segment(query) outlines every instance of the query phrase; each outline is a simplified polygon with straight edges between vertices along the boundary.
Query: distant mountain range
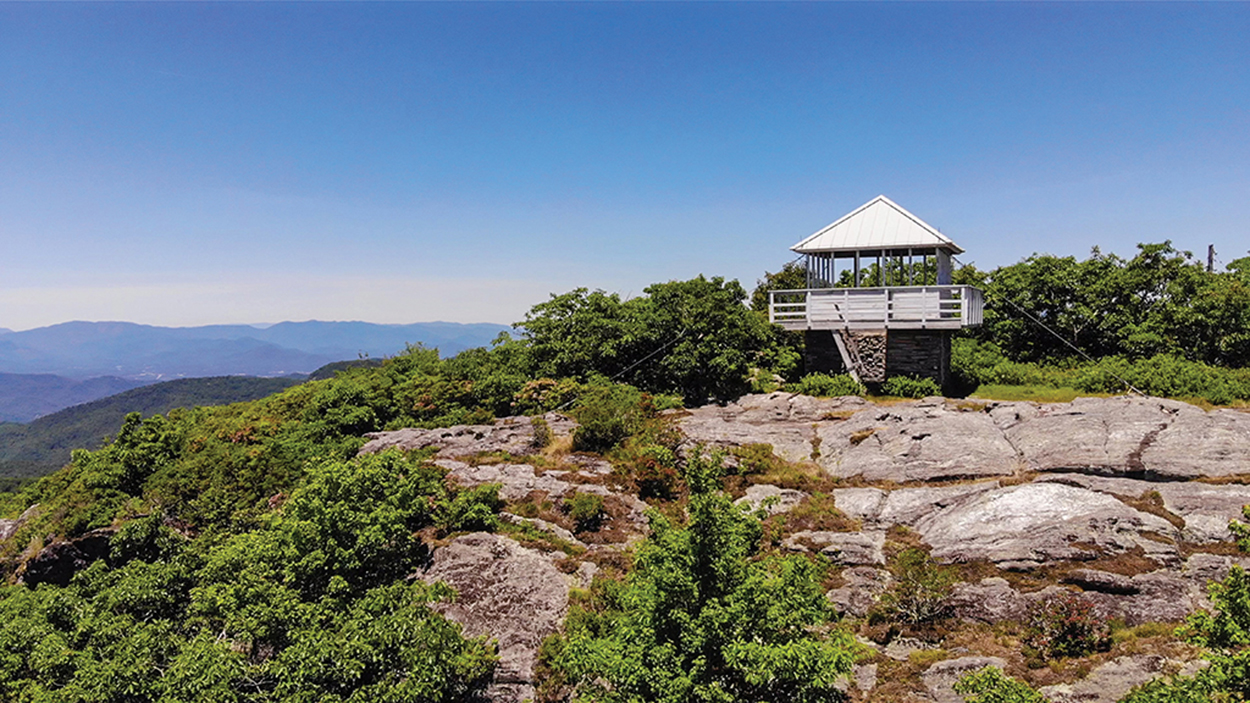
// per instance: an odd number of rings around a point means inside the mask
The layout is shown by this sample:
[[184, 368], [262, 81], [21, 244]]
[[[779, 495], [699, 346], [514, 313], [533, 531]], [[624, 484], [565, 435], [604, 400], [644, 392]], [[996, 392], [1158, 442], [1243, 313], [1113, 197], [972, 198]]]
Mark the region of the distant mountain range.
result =
[[123, 392], [146, 384], [152, 381], [118, 378], [113, 375], [79, 380], [48, 374], [16, 374], [0, 373], [0, 422], [26, 422], [65, 408]]
[[436, 347], [446, 356], [488, 343], [508, 326], [488, 323], [464, 324], [442, 322], [390, 325], [355, 322], [285, 322], [262, 328], [245, 325], [222, 325], [175, 328], [150, 326], [124, 322], [72, 322], [0, 335], [0, 372], [15, 374], [53, 374], [78, 379], [106, 376], [154, 381], [172, 378], [229, 375], [278, 376], [306, 374], [330, 362], [356, 358], [392, 356], [404, 350], [407, 343]]
[[281, 322], [272, 326], [224, 325], [177, 328], [159, 327], [123, 322], [72, 322], [18, 332], [0, 328], [0, 422], [26, 422], [58, 410], [166, 379], [224, 376], [301, 377], [334, 362], [392, 356], [403, 351], [409, 343], [438, 348], [447, 357], [469, 348], [485, 346], [509, 326], [488, 323], [464, 324], [442, 322], [390, 325], [355, 322]]

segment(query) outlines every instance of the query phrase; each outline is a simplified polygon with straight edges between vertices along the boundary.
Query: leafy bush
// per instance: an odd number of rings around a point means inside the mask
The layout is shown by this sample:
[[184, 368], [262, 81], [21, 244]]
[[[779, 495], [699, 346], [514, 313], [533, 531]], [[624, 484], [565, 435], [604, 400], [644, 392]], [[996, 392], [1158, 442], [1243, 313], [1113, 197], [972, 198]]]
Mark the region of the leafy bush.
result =
[[1219, 368], [1169, 355], [1160, 355], [1131, 362], [1121, 357], [1109, 357], [1083, 367], [1075, 380], [1075, 388], [1086, 391], [1117, 393], [1126, 391], [1123, 379], [1145, 393], [1164, 397], [1201, 398], [1215, 404], [1227, 404], [1239, 399], [1244, 400], [1250, 399], [1250, 370]]
[[957, 579], [957, 574], [953, 568], [940, 565], [923, 550], [909, 547], [897, 556], [889, 568], [895, 580], [892, 586], [883, 596], [879, 607], [881, 612], [889, 619], [913, 625], [930, 622], [946, 617], [949, 611], [948, 600]]
[[784, 387], [787, 392], [819, 397], [832, 397], [856, 395], [863, 395], [867, 392], [863, 385], [847, 374], [832, 376], [820, 373], [814, 373], [804, 376], [798, 383], [788, 384]]
[[1051, 660], [1066, 657], [1077, 657], [1108, 649], [1111, 643], [1110, 625], [1107, 621], [1097, 616], [1091, 602], [1071, 592], [1065, 591], [1050, 596], [1032, 604], [1029, 610], [1026, 634], [1022, 642], [1044, 659]]
[[951, 368], [958, 385], [971, 392], [979, 385], [1036, 385], [1058, 387], [1069, 386], [1072, 382], [1073, 372], [1069, 366], [1057, 366], [1013, 361], [1007, 357], [997, 345], [991, 342], [980, 342], [974, 339], [960, 338], [952, 341]]
[[187, 541], [165, 525], [164, 515], [158, 510], [150, 515], [132, 519], [123, 524], [110, 540], [110, 563], [118, 565], [137, 559], [147, 562], [168, 561], [178, 554]]
[[632, 453], [626, 464], [630, 476], [634, 482], [639, 496], [645, 499], [649, 498], [672, 499], [677, 492], [681, 478], [678, 471], [676, 454], [666, 446], [655, 444], [645, 444]]
[[[1225, 273], [1207, 272], [1201, 262], [1165, 243], [1140, 245], [1132, 260], [1094, 250], [1086, 261], [1039, 254], [986, 274], [967, 267], [957, 272], [957, 282], [978, 285], [987, 293], [984, 325], [973, 332], [979, 339], [996, 342], [1015, 361], [1041, 361], [1076, 358], [1070, 343], [1095, 357], [1121, 355], [1136, 359], [1167, 353], [1226, 367], [1250, 366], [1250, 280], [1244, 259], [1230, 262]], [[1021, 313], [1021, 309], [1047, 325], [1054, 335]]]
[[470, 700], [488, 683], [496, 656], [485, 640], [463, 638], [459, 627], [434, 611], [429, 604], [453, 597], [447, 586], [405, 581], [429, 552], [415, 533], [430, 524], [434, 512], [448, 499], [442, 469], [393, 452], [346, 461], [325, 460], [308, 465], [304, 481], [246, 531], [234, 534], [219, 530], [190, 539], [174, 534], [159, 513], [130, 520], [113, 536], [111, 557], [94, 562], [65, 586], [0, 586], [0, 700], [51, 703], [55, 701], [227, 701]]
[[1007, 676], [998, 667], [987, 667], [962, 676], [953, 686], [955, 692], [967, 697], [965, 703], [1045, 703], [1044, 697], [1026, 684]]
[[919, 378], [904, 376], [892, 376], [881, 386], [881, 391], [884, 395], [905, 398], [921, 398], [931, 396], [938, 396], [942, 394], [941, 389], [936, 382], [929, 378]]
[[460, 492], [448, 503], [440, 516], [441, 527], [447, 531], [492, 531], [498, 528], [498, 513], [503, 507], [504, 503], [499, 497], [500, 484], [483, 484]]
[[1125, 381], [1144, 393], [1161, 397], [1202, 399], [1217, 405], [1229, 404], [1237, 400], [1250, 400], [1250, 369], [1234, 369], [1212, 366], [1170, 354], [1158, 354], [1148, 358], [1132, 360], [1122, 356], [1106, 357], [1093, 362], [1076, 363], [1069, 360], [1060, 365], [1009, 361], [996, 344], [967, 339], [956, 339], [952, 346], [952, 370], [963, 388], [970, 391], [980, 384], [1062, 387], [1070, 387], [1084, 392], [1123, 393], [1128, 391]]
[[579, 424], [573, 435], [574, 450], [583, 451], [604, 452], [615, 447], [627, 438], [641, 431], [644, 421], [654, 416], [655, 410], [647, 395], [630, 386], [620, 385], [593, 385], [585, 387], [572, 413]]
[[582, 385], [571, 379], [556, 380], [548, 378], [541, 378], [525, 382], [514, 396], [512, 404], [513, 411], [519, 414], [541, 414], [569, 405], [576, 400], [582, 389]]
[[569, 516], [574, 522], [576, 531], [581, 532], [599, 530], [607, 515], [603, 498], [597, 494], [581, 492], [577, 492], [570, 498], [565, 499], [564, 506]]

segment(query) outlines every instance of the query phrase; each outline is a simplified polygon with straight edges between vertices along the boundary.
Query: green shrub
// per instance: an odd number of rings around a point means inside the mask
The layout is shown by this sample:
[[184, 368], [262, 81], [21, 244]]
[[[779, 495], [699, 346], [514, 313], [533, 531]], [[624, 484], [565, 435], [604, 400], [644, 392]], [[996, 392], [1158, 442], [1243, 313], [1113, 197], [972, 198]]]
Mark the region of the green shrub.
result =
[[1035, 385], [1057, 387], [1065, 387], [1073, 382], [1074, 371], [1068, 366], [1047, 365], [1029, 362], [1019, 362], [1009, 359], [996, 344], [969, 339], [956, 339], [952, 341], [951, 368], [957, 385], [970, 392], [980, 385]]
[[186, 540], [164, 524], [164, 515], [158, 509], [150, 515], [132, 519], [124, 523], [110, 540], [110, 564], [123, 564], [135, 559], [151, 563], [162, 560], [169, 560], [183, 547]]
[[641, 431], [645, 420], [653, 416], [655, 411], [647, 396], [631, 386], [621, 385], [593, 385], [585, 387], [572, 413], [579, 424], [573, 435], [573, 449], [581, 451], [605, 452], [615, 447], [628, 437]]
[[782, 463], [774, 452], [773, 445], [765, 443], [751, 443], [730, 448], [730, 454], [736, 461], [736, 466], [733, 473], [744, 476], [756, 474], [765, 474]]
[[942, 394], [941, 389], [936, 382], [928, 378], [920, 378], [904, 376], [892, 376], [880, 387], [883, 395], [905, 398], [921, 398], [931, 396], [937, 396]]
[[921, 549], [909, 548], [900, 553], [891, 565], [890, 570], [894, 578], [894, 584], [881, 600], [881, 612], [889, 619], [913, 625], [945, 618], [949, 611], [948, 600], [958, 576], [953, 568], [940, 565]]
[[1229, 404], [1235, 400], [1250, 400], [1250, 373], [1243, 369], [1228, 369], [1186, 360], [1172, 355], [1160, 354], [1147, 359], [1130, 361], [1121, 357], [1108, 357], [1082, 367], [1074, 383], [1075, 387], [1084, 391], [1118, 393], [1126, 391], [1125, 380], [1146, 394], [1176, 398], [1200, 398], [1217, 405]]
[[997, 667], [986, 667], [977, 671], [963, 675], [954, 685], [954, 692], [966, 696], [966, 703], [1046, 703], [1041, 694], [1022, 682], [1007, 676]]
[[582, 385], [571, 379], [556, 380], [549, 378], [540, 378], [525, 382], [520, 389], [514, 394], [512, 402], [512, 412], [520, 414], [539, 414], [551, 411], [572, 403], [578, 396], [582, 389]]
[[1122, 394], [1130, 390], [1126, 383], [1146, 394], [1160, 397], [1201, 399], [1216, 405], [1227, 405], [1239, 400], [1250, 400], [1250, 369], [1237, 369], [1214, 366], [1169, 354], [1158, 354], [1151, 357], [1133, 360], [1120, 356], [1105, 357], [1093, 362], [1052, 364], [1014, 362], [1007, 358], [996, 344], [968, 339], [955, 339], [952, 344], [952, 370], [958, 386], [965, 391], [972, 391], [979, 385], [1041, 386], [1056, 388], [1070, 387], [1083, 392]]
[[680, 483], [676, 454], [666, 446], [655, 444], [647, 444], [638, 449], [628, 462], [630, 475], [634, 482], [640, 498], [651, 498], [670, 499], [676, 494]]
[[570, 498], [565, 499], [564, 506], [570, 518], [574, 521], [576, 531], [581, 532], [599, 530], [607, 515], [603, 498], [597, 494], [581, 492], [577, 492]]
[[498, 496], [500, 484], [484, 484], [460, 492], [447, 504], [440, 516], [440, 526], [447, 531], [494, 531], [498, 526], [498, 513], [505, 503]]
[[533, 447], [540, 450], [546, 448], [551, 444], [553, 437], [549, 424], [541, 417], [536, 416], [531, 419], [531, 424], [533, 431], [533, 438], [531, 442]]
[[834, 615], [821, 584], [822, 566], [797, 556], [760, 555], [761, 523], [732, 503], [713, 477], [723, 475], [718, 456], [704, 457], [696, 452], [687, 464], [691, 495], [684, 520], [668, 518], [656, 510], [650, 513], [650, 535], [633, 550], [633, 571], [614, 593], [593, 594], [605, 580], [596, 580], [589, 602], [574, 603], [565, 622], [563, 640], [544, 647], [551, 665], [582, 701], [647, 701], [651, 703], [794, 701], [844, 701], [837, 686], [863, 651], [848, 630], [828, 626]]
[[820, 373], [814, 373], [804, 376], [798, 383], [788, 384], [784, 387], [787, 392], [819, 397], [833, 397], [855, 395], [863, 395], [867, 392], [863, 385], [847, 374], [832, 376]]
[[1052, 660], [1064, 657], [1080, 657], [1094, 652], [1107, 650], [1111, 645], [1110, 625], [1106, 620], [1097, 616], [1090, 602], [1071, 592], [1064, 591], [1036, 602], [1030, 607], [1024, 644], [1044, 660]]

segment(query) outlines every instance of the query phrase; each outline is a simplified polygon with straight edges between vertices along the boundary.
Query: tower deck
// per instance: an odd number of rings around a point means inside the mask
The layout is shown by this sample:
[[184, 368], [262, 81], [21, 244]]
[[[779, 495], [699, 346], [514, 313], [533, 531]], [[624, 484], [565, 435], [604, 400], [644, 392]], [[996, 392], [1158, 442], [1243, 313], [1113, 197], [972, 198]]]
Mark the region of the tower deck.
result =
[[918, 330], [952, 330], [980, 325], [982, 321], [983, 293], [973, 286], [954, 285], [860, 288], [823, 288], [770, 291], [769, 320], [789, 330], [886, 330], [895, 329]]

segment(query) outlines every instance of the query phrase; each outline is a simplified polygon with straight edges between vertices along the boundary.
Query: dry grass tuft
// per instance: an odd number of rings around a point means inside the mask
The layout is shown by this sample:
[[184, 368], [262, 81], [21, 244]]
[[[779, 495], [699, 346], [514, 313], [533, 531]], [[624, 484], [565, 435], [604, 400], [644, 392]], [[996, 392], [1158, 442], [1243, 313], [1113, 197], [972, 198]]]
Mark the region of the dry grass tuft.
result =
[[919, 534], [906, 526], [894, 525], [887, 529], [885, 548], [887, 561], [891, 561], [906, 549], [919, 549], [927, 553], [931, 551], [931, 547], [925, 543]]
[[1182, 543], [1180, 551], [1182, 558], [1186, 559], [1190, 556], [1197, 553], [1211, 554], [1220, 556], [1245, 557], [1246, 553], [1240, 549], [1236, 542], [1228, 541], [1230, 542], [1219, 542], [1202, 544]]
[[572, 453], [573, 447], [573, 438], [571, 434], [569, 435], [557, 436], [553, 437], [549, 444], [542, 449], [542, 456], [555, 463], [563, 463], [567, 456]]
[[725, 489], [739, 498], [748, 484], [768, 484], [808, 492], [828, 492], [842, 485], [838, 478], [829, 475], [817, 464], [811, 461], [791, 462], [775, 455], [770, 445], [745, 445], [734, 450], [744, 474], [740, 476], [728, 476]]
[[882, 428], [870, 428], [850, 433], [849, 440], [852, 445], [858, 445], [873, 435]]
[[[1143, 512], [1162, 517], [1178, 529], [1182, 529], [1186, 526], [1184, 519], [1166, 509], [1163, 498], [1158, 491], [1150, 490], [1135, 498], [1125, 495], [1113, 494], [1113, 496], [1130, 507]], [[1172, 542], [1172, 540], [1165, 538], [1157, 541], [1163, 541]]]
[[1213, 485], [1250, 485], [1250, 474], [1239, 474], [1230, 476], [1216, 477], [1199, 477], [1193, 481]]
[[1028, 470], [1024, 468], [1019, 468], [1016, 472], [1009, 476], [999, 477], [999, 482], [1002, 487], [1015, 486], [1033, 482], [1041, 475], [1037, 472]]
[[769, 517], [766, 521], [766, 531], [772, 530], [771, 534], [783, 537], [797, 532], [808, 531], [857, 532], [862, 528], [860, 521], [849, 518], [835, 507], [834, 498], [830, 494], [817, 492], [808, 497], [792, 510]]

